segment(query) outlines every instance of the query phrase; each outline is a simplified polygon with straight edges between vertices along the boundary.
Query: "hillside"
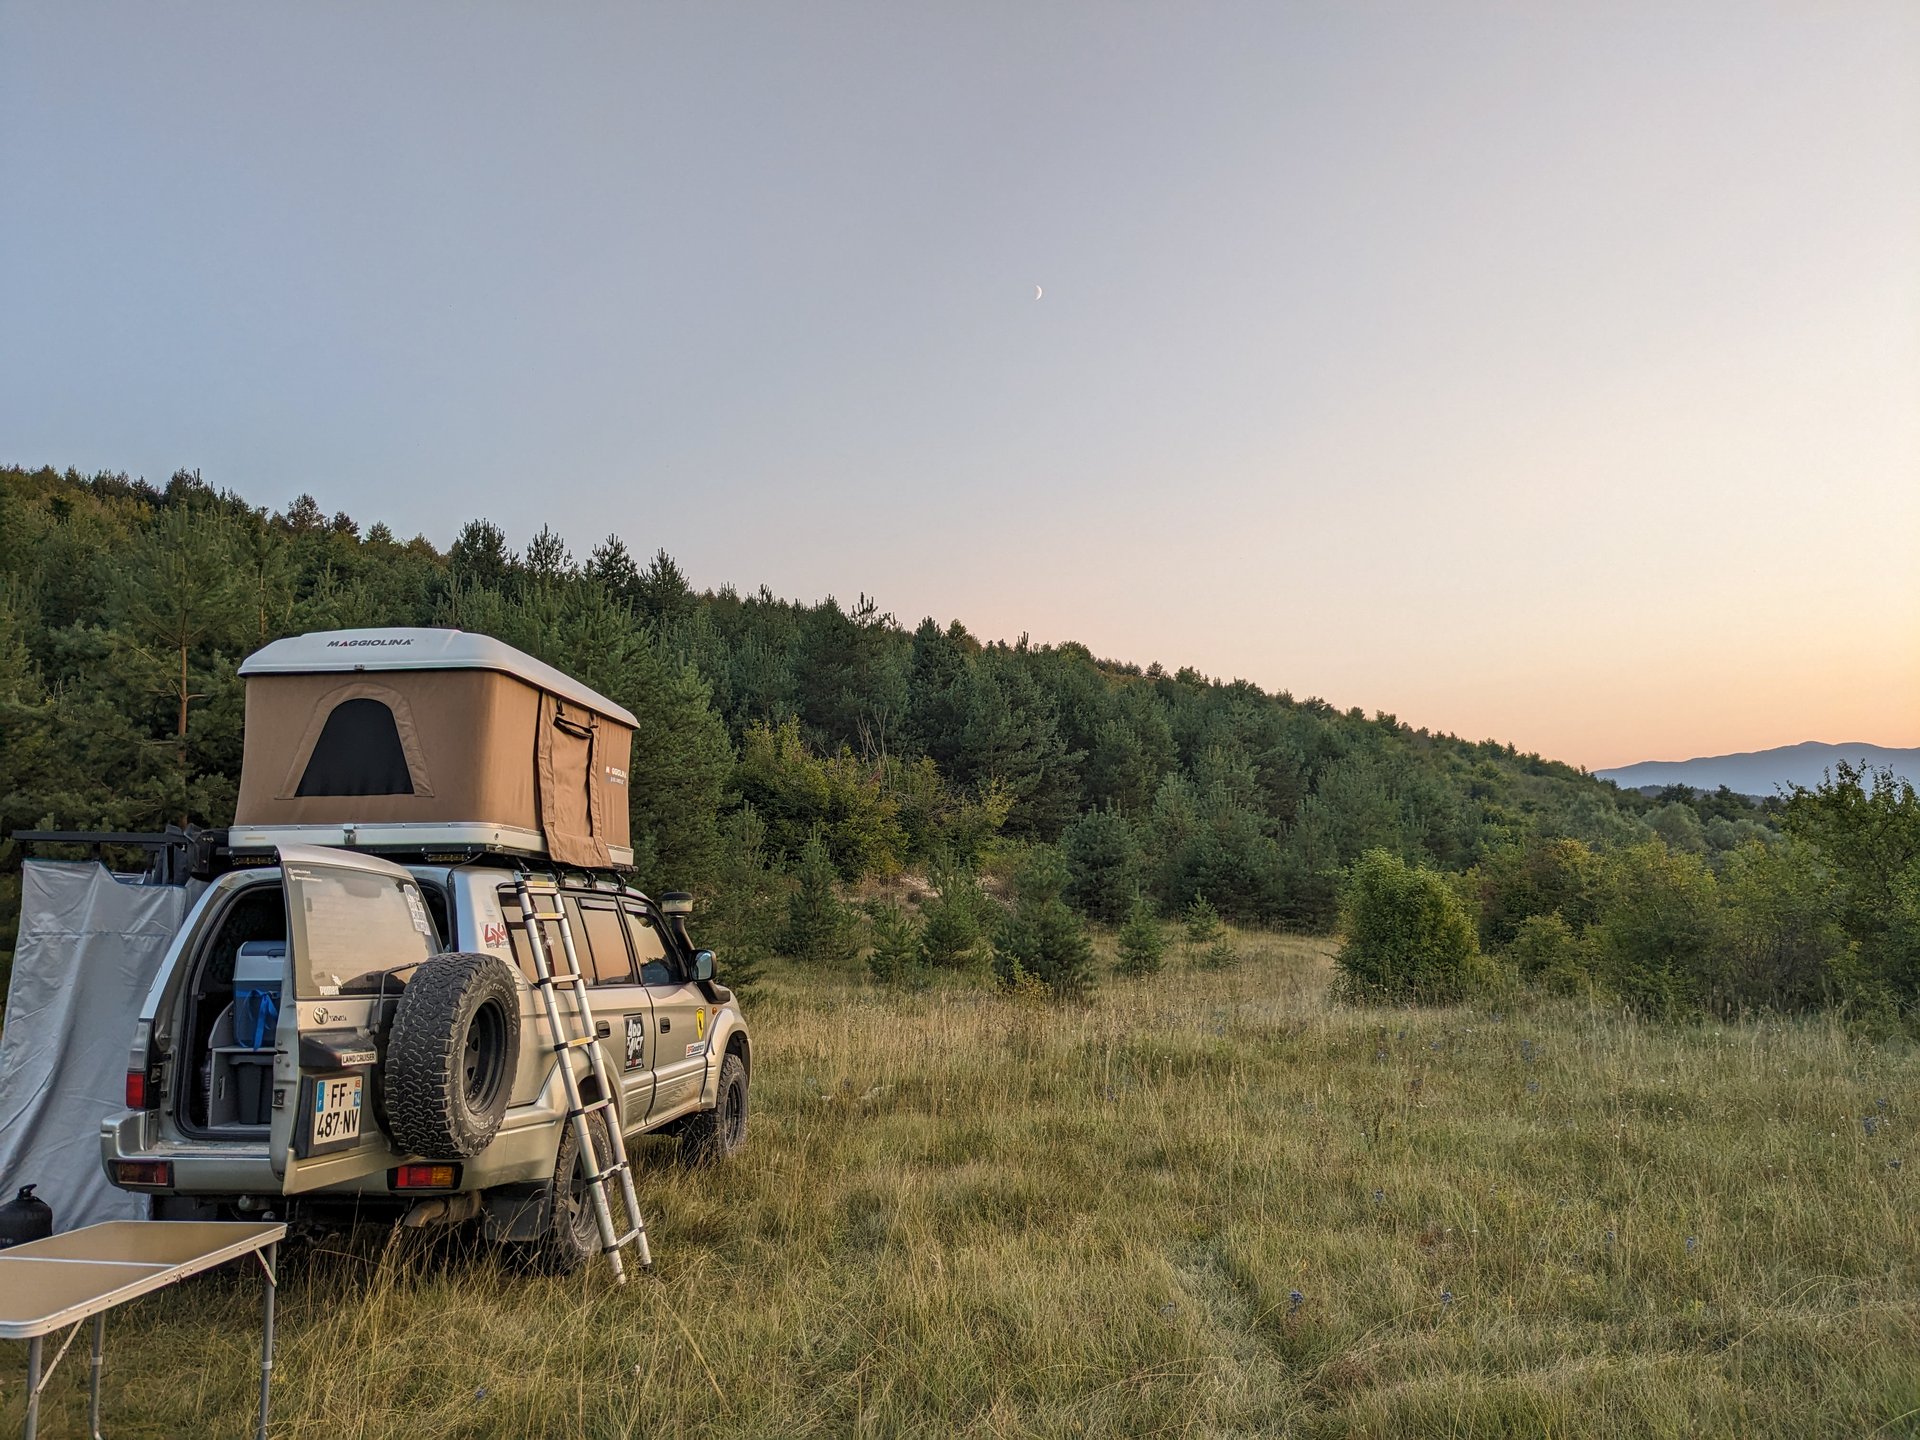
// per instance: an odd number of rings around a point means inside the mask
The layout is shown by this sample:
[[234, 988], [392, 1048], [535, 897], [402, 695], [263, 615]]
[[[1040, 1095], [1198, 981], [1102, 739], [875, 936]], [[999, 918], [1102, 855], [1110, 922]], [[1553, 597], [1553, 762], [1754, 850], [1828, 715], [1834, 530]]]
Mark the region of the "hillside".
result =
[[1811, 741], [1754, 752], [1745, 752], [1679, 761], [1648, 761], [1596, 772], [1596, 776], [1627, 789], [1681, 785], [1709, 792], [1723, 786], [1738, 794], [1767, 798], [1795, 786], [1816, 788], [1838, 762], [1891, 770], [1909, 780], [1920, 784], [1920, 748], [1895, 748], [1857, 742], [1836, 744]]
[[[1136, 887], [1172, 908], [1199, 894], [1235, 918], [1316, 930], [1330, 924], [1343, 868], [1373, 846], [1453, 871], [1530, 837], [1562, 835], [1598, 842], [1640, 837], [1653, 803], [1506, 744], [1458, 738], [1240, 682], [1098, 658], [1082, 646], [981, 642], [957, 621], [904, 627], [864, 596], [853, 606], [695, 589], [664, 550], [643, 568], [612, 535], [581, 559], [550, 531], [514, 543], [485, 520], [468, 524], [447, 552], [300, 498], [276, 514], [180, 473], [163, 488], [118, 476], [4, 469], [0, 484], [0, 831], [33, 824], [134, 829], [229, 820], [241, 750], [241, 658], [281, 634], [359, 625], [447, 624], [494, 634], [578, 676], [639, 714], [632, 816], [642, 882], [733, 897], [794, 862], [816, 837], [846, 883], [946, 860], [978, 865], [1010, 847], [1058, 841], [1093, 880], [1073, 897], [1090, 916], [1110, 919]], [[755, 873], [725, 870], [751, 850]]]

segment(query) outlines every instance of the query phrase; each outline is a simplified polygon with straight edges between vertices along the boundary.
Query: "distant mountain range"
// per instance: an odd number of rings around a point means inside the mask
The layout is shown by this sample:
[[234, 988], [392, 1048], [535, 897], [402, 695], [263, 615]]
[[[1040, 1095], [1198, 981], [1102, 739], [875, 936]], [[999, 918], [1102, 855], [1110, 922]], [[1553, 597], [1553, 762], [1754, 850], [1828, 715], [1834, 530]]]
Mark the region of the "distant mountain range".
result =
[[1890, 768], [1920, 787], [1920, 748], [1894, 748], [1862, 743], [1831, 744], [1812, 741], [1760, 751], [1697, 758], [1683, 761], [1649, 761], [1593, 772], [1600, 778], [1612, 781], [1624, 788], [1661, 787], [1678, 784], [1710, 792], [1722, 785], [1738, 793], [1766, 797], [1789, 785], [1817, 786], [1836, 761]]

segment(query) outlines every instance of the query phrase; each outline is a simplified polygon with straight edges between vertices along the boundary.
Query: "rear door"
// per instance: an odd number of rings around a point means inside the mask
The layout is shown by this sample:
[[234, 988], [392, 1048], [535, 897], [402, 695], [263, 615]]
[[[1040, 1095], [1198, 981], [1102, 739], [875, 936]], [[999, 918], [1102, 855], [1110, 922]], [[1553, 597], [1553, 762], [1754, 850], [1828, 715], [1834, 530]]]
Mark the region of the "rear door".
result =
[[426, 961], [440, 945], [417, 881], [403, 868], [372, 856], [334, 849], [289, 846], [279, 850], [288, 910], [288, 961], [277, 1030], [269, 1153], [286, 1193], [298, 1193], [374, 1174], [399, 1162], [374, 1119], [372, 1089], [376, 1059], [376, 1030], [395, 993], [395, 971]]
[[704, 1086], [711, 1006], [700, 988], [683, 972], [677, 951], [660, 933], [658, 917], [647, 907], [630, 900], [622, 907], [653, 1013], [654, 1091], [648, 1117], [650, 1123], [662, 1122], [697, 1105]]

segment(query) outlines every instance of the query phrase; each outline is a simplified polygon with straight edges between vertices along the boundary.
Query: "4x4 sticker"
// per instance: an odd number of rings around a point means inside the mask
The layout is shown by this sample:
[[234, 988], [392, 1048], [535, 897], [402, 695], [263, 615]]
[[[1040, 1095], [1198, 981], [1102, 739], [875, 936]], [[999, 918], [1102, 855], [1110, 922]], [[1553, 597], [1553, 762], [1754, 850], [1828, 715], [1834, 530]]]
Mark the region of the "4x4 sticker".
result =
[[644, 1044], [646, 1021], [644, 1015], [628, 1015], [625, 1020], [626, 1032], [625, 1069], [630, 1070], [640, 1068], [644, 1061]]

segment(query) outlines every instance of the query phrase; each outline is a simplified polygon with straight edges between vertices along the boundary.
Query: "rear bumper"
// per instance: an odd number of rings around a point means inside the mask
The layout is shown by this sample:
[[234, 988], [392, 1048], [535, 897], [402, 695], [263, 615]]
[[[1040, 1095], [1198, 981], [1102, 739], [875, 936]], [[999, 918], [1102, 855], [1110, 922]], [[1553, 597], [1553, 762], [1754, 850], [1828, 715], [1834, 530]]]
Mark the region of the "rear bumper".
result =
[[[138, 1193], [197, 1197], [280, 1196], [286, 1193], [283, 1174], [275, 1169], [266, 1141], [201, 1140], [173, 1135], [157, 1113], [125, 1111], [108, 1117], [102, 1124], [101, 1157], [107, 1180], [120, 1188]], [[552, 1176], [565, 1110], [557, 1079], [535, 1103], [510, 1109], [499, 1134], [480, 1156], [464, 1163], [460, 1191], [486, 1190], [497, 1186], [547, 1182]], [[392, 1195], [385, 1165], [371, 1173], [299, 1193], [306, 1197]], [[170, 1162], [173, 1182], [164, 1186], [122, 1183], [117, 1177], [116, 1161]], [[395, 1157], [395, 1164], [419, 1157]]]
[[[150, 1134], [155, 1122], [144, 1112], [122, 1112], [103, 1121], [101, 1140], [102, 1163], [109, 1182], [133, 1192], [152, 1194], [226, 1196], [279, 1194], [282, 1184], [265, 1143], [172, 1140]], [[172, 1184], [165, 1186], [123, 1184], [118, 1178], [117, 1161], [168, 1162], [172, 1167]], [[385, 1174], [380, 1175], [380, 1189], [385, 1190]]]

